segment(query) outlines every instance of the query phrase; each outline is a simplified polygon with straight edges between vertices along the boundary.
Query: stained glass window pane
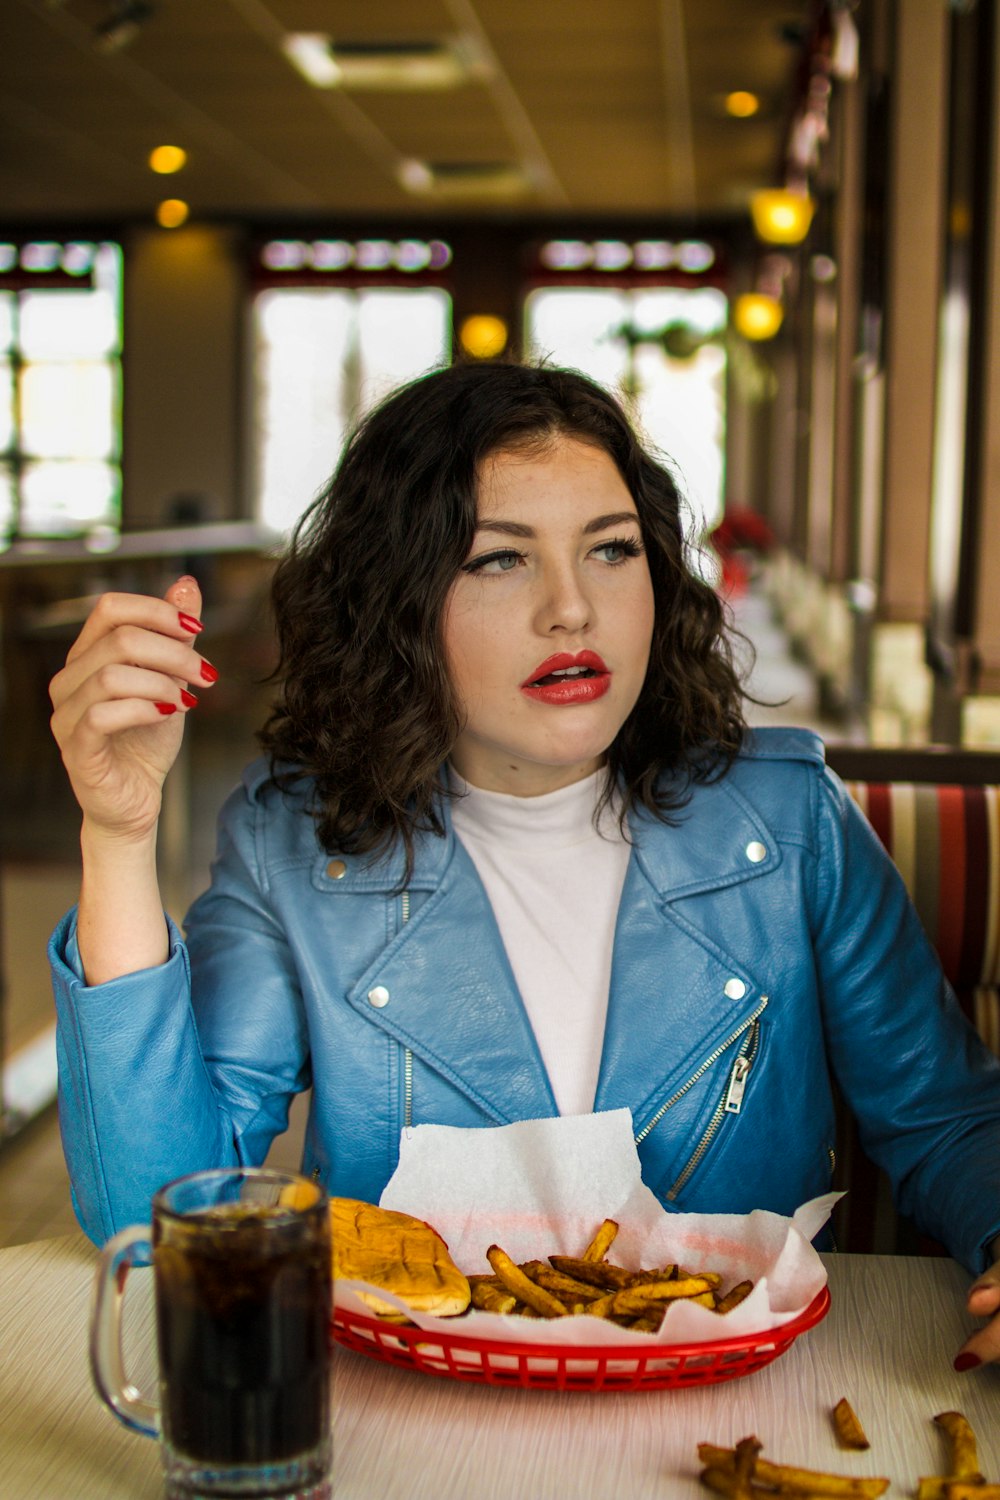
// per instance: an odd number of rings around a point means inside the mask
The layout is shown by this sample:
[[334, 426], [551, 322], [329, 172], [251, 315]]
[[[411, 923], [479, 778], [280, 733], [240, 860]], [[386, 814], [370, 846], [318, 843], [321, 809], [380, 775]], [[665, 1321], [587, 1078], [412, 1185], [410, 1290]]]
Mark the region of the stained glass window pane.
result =
[[21, 431], [23, 452], [34, 457], [110, 458], [116, 451], [116, 413], [117, 409], [115, 373], [109, 364], [81, 363], [39, 363], [25, 366], [21, 373]]
[[25, 464], [21, 485], [22, 495], [21, 528], [24, 535], [46, 536], [76, 534], [97, 525], [109, 525], [118, 521], [120, 478], [118, 469], [110, 463], [63, 461]]

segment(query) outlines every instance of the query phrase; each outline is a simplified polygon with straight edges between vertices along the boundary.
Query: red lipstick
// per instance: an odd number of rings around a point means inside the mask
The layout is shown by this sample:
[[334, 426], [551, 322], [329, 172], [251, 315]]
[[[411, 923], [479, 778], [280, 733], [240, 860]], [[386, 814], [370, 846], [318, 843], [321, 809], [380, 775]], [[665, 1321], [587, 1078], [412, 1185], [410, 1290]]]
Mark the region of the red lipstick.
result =
[[558, 706], [584, 704], [600, 698], [610, 689], [611, 673], [599, 655], [588, 649], [575, 654], [558, 653], [545, 659], [519, 687], [528, 697], [547, 704]]

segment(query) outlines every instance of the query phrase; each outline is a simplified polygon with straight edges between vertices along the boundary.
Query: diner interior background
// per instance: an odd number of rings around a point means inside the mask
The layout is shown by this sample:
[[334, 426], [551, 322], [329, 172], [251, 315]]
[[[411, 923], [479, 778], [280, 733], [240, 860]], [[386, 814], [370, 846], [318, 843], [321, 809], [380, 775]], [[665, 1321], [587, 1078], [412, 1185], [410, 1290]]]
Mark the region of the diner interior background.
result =
[[[752, 719], [812, 725], [831, 740], [880, 745], [1000, 745], [1000, 591], [991, 586], [1000, 529], [1000, 347], [994, 310], [1000, 263], [1000, 209], [995, 191], [997, 36], [992, 0], [577, 0], [229, 0], [7, 0], [0, 57], [0, 880], [1, 1244], [72, 1227], [53, 1111], [54, 1047], [44, 941], [76, 893], [78, 819], [48, 726], [47, 685], [97, 594], [108, 587], [159, 592], [182, 570], [197, 574], [205, 591], [205, 649], [222, 676], [189, 719], [183, 757], [169, 780], [160, 851], [167, 904], [178, 918], [207, 877], [216, 808], [254, 751], [273, 659], [266, 586], [282, 536], [330, 470], [349, 424], [391, 384], [452, 357], [526, 352], [581, 366], [623, 392], [652, 439], [674, 459], [690, 502], [693, 545], [724, 523], [701, 562], [757, 649]], [[776, 206], [799, 226], [754, 225], [750, 202], [765, 189], [787, 190]]]

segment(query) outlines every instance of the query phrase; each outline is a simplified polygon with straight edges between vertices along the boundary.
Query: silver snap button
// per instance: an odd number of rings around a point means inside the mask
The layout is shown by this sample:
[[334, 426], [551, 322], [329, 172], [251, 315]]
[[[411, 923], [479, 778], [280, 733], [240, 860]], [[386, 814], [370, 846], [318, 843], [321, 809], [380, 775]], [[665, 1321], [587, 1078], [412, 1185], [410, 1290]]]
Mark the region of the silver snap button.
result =
[[745, 996], [747, 988], [746, 984], [739, 977], [731, 977], [726, 983], [724, 987], [724, 992], [727, 997], [732, 1000], [740, 1000]]
[[390, 997], [388, 989], [383, 986], [376, 986], [368, 992], [368, 1001], [373, 1007], [380, 1008], [384, 1007], [388, 1002]]
[[346, 863], [341, 859], [333, 859], [328, 864], [326, 868], [326, 873], [328, 877], [334, 880], [340, 880], [346, 875], [347, 869]]
[[747, 846], [745, 852], [746, 856], [751, 863], [758, 863], [764, 860], [767, 856], [767, 850], [764, 844], [758, 841], [752, 841]]

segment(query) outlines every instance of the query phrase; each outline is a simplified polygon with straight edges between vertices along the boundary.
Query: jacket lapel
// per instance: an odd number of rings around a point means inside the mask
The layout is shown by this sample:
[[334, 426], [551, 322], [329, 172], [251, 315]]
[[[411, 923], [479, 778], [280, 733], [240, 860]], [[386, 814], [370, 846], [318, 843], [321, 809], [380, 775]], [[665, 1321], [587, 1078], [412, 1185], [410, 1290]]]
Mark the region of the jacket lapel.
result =
[[[480, 1106], [497, 1123], [556, 1115], [558, 1111], [537, 1043], [507, 957], [490, 903], [471, 859], [449, 828], [447, 843], [437, 839], [431, 857], [435, 870], [429, 880], [427, 863], [415, 869], [412, 887], [436, 886], [348, 994], [348, 1002], [370, 1022], [390, 1034]], [[374, 1007], [369, 997], [373, 991], [387, 992], [389, 999]]]
[[606, 1033], [594, 1108], [631, 1107], [637, 1131], [659, 1104], [694, 1074], [701, 1064], [741, 1026], [760, 1002], [761, 987], [743, 955], [731, 953], [697, 916], [701, 904], [685, 899], [764, 876], [781, 862], [777, 840], [751, 805], [727, 781], [698, 786], [676, 825], [666, 827], [644, 814], [632, 821], [633, 849], [616, 926]]

